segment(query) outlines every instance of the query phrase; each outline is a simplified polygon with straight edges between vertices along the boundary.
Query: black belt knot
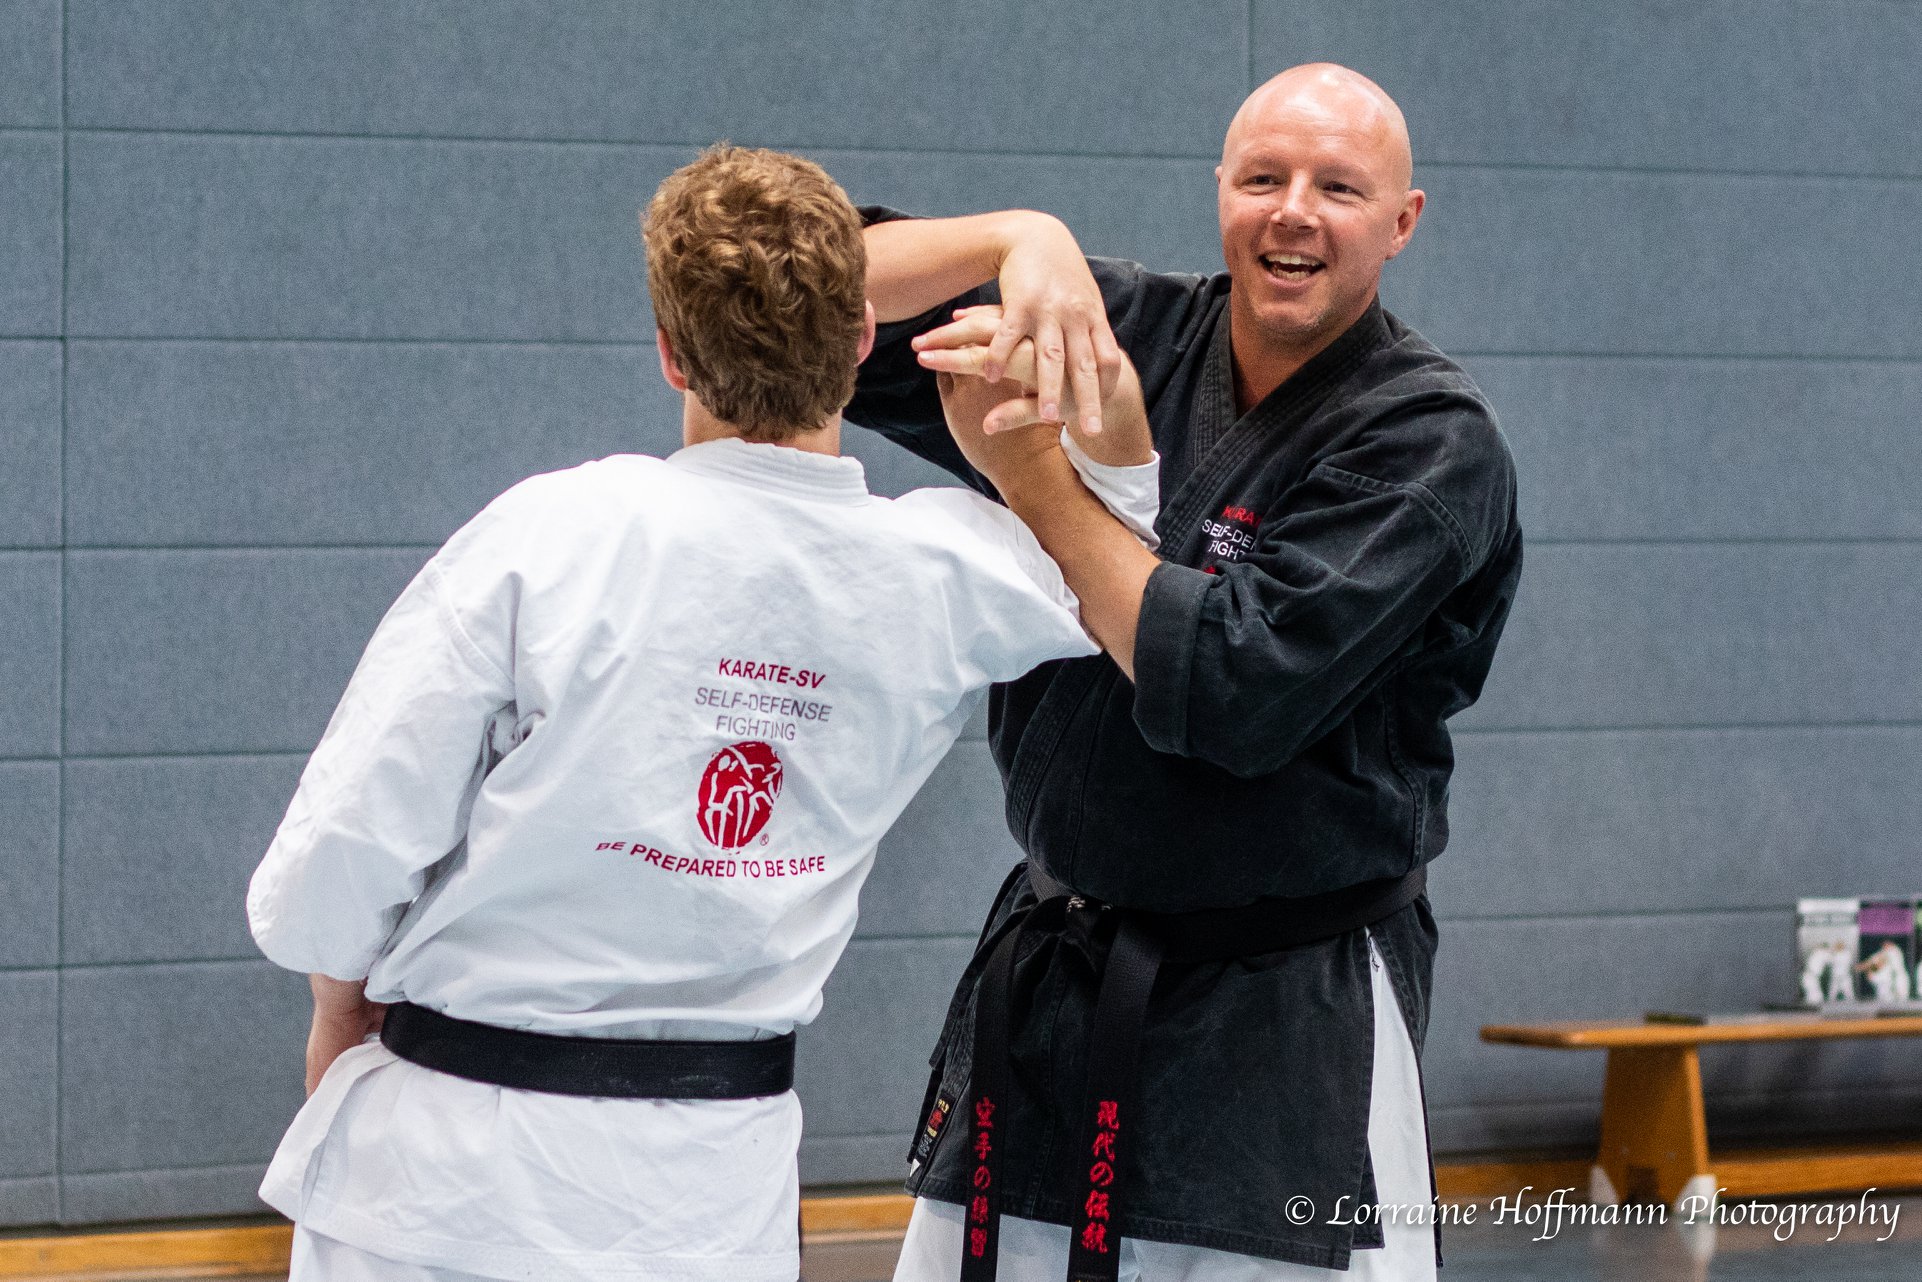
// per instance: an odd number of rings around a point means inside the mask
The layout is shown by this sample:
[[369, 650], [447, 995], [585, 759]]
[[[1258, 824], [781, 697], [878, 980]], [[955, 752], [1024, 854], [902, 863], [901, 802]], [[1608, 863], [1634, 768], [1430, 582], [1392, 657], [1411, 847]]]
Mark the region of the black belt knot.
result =
[[1256, 955], [1325, 940], [1383, 919], [1413, 902], [1426, 886], [1423, 870], [1321, 895], [1291, 899], [1268, 899], [1237, 909], [1159, 914], [1098, 904], [1056, 882], [1029, 861], [1025, 870], [1039, 901], [1014, 911], [981, 944], [976, 956], [987, 956], [976, 996], [971, 1095], [967, 1106], [972, 1173], [965, 1217], [961, 1282], [994, 1282], [997, 1264], [1001, 1202], [997, 1156], [1006, 1130], [999, 1118], [1007, 1099], [1013, 967], [1022, 939], [1031, 931], [1062, 932], [1075, 912], [1091, 912], [1113, 917], [1113, 934], [1099, 980], [1078, 1131], [1079, 1155], [1088, 1163], [1073, 1202], [1067, 1282], [1113, 1282], [1118, 1276], [1120, 1237], [1114, 1225], [1124, 1206], [1121, 1156], [1139, 1120], [1133, 1112], [1140, 1040], [1148, 1003], [1162, 961], [1190, 962]]

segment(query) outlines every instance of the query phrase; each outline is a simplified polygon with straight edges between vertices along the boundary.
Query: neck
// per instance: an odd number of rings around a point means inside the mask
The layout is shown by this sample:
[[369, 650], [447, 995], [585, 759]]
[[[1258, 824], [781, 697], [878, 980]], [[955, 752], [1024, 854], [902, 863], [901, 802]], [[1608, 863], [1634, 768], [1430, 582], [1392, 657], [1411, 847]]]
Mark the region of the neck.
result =
[[688, 446], [723, 439], [741, 439], [756, 443], [773, 444], [802, 451], [836, 457], [840, 456], [840, 416], [836, 413], [819, 425], [802, 430], [779, 441], [770, 441], [747, 435], [740, 427], [714, 416], [691, 391], [683, 394], [683, 443]]
[[1261, 402], [1352, 327], [1367, 311], [1367, 307], [1338, 325], [1294, 341], [1264, 331], [1246, 310], [1239, 293], [1230, 293], [1230, 344], [1237, 415], [1244, 414]]

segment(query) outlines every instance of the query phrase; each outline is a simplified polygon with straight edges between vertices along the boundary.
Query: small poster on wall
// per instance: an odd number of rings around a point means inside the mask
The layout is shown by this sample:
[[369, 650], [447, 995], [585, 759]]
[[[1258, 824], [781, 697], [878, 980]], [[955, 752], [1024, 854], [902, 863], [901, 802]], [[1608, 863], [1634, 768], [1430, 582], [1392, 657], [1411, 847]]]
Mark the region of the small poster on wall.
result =
[[1853, 965], [1856, 999], [1880, 1003], [1909, 1002], [1915, 995], [1916, 951], [1916, 901], [1912, 898], [1878, 898], [1861, 900], [1858, 916], [1857, 959]]
[[1861, 901], [1851, 898], [1806, 898], [1798, 901], [1796, 938], [1801, 1004], [1818, 1007], [1828, 1003], [1850, 1001], [1855, 997], [1855, 968], [1858, 961], [1858, 914]]

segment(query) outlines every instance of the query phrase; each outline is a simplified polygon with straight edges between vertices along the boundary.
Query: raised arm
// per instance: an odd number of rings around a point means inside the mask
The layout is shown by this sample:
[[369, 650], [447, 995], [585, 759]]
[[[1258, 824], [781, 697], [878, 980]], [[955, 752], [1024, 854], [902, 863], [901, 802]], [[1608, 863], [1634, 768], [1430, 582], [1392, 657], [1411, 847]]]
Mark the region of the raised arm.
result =
[[882, 323], [909, 319], [992, 280], [998, 283], [1004, 308], [1000, 327], [989, 346], [987, 375], [998, 380], [1016, 345], [1026, 337], [1034, 340], [1037, 355], [1035, 384], [1042, 417], [1060, 420], [1064, 388], [1072, 393], [1085, 434], [1099, 432], [1103, 393], [1112, 389], [1122, 363], [1100, 291], [1073, 236], [1057, 218], [1033, 211], [1007, 211], [949, 219], [900, 219], [872, 223], [866, 230], [869, 297]]
[[[979, 346], [923, 352], [924, 364], [939, 371], [943, 409], [951, 432], [970, 463], [989, 479], [1058, 565], [1078, 603], [1081, 622], [1126, 674], [1133, 676], [1137, 621], [1147, 581], [1160, 561], [1140, 537], [1152, 531], [1130, 529], [1125, 512], [1114, 511], [1088, 487], [1095, 480], [1060, 447], [1055, 423], [1034, 419], [1031, 389], [1017, 381], [992, 383], [974, 374], [986, 360]], [[1148, 471], [1155, 460], [1139, 383], [1131, 364], [1124, 359], [1114, 390], [1102, 408], [1109, 428], [1088, 444], [1101, 451], [1094, 464], [1118, 473], [1131, 468]], [[1009, 362], [1018, 373], [1026, 367], [1026, 344], [1018, 344]], [[1153, 475], [1146, 478], [1151, 510], [1155, 484]], [[1003, 424], [991, 431], [985, 424], [997, 418]]]

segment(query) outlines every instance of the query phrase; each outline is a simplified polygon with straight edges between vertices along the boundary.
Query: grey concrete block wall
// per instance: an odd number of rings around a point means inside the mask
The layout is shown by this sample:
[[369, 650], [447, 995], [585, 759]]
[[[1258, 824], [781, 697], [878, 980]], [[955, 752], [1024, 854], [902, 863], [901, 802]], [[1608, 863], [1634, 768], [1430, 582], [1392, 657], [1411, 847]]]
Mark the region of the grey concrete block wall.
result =
[[46, 342], [0, 342], [0, 385], [8, 391], [0, 401], [0, 549], [47, 548], [60, 545], [62, 506], [61, 344]]
[[1363, 69], [1399, 100], [1410, 119], [1420, 156], [1429, 163], [1796, 173], [1922, 177], [1922, 146], [1910, 124], [1922, 111], [1922, 83], [1914, 76], [1914, 51], [1922, 39], [1922, 10], [1904, 0], [1769, 0], [1712, 0], [1686, 5], [1586, 5], [1558, 0], [1484, 0], [1472, 5], [1419, 5], [1400, 0], [1363, 0], [1335, 5], [1306, 0], [1254, 0], [1253, 49], [1258, 67], [1327, 58]]
[[0, 127], [58, 128], [61, 124], [61, 0], [0, 0]]
[[[1005, 152], [1034, 151], [1036, 119], [1060, 128], [1060, 149], [1100, 154], [1191, 153], [1215, 146], [1220, 122], [1236, 105], [1245, 64], [1246, 17], [1244, 0], [1205, 0], [1177, 11], [1145, 7], [1122, 22], [1087, 6], [988, 0], [963, 23], [933, 22], [913, 0], [831, 0], [802, 12], [759, 8], [697, 9], [661, 2], [556, 9], [530, 0], [408, 0], [371, 9], [348, 0], [309, 0], [287, 16], [236, 0], [76, 0], [71, 6], [73, 123], [94, 127], [695, 143], [729, 135], [781, 147], [874, 147]], [[1153, 64], [1171, 73], [1154, 81], [1096, 76], [1092, 68]], [[1058, 51], [1072, 49], [1082, 70], [1064, 69]], [[996, 92], [981, 92], [983, 67], [992, 68]]]
[[0, 761], [0, 833], [6, 834], [6, 861], [0, 865], [0, 969], [53, 967], [59, 962], [60, 854], [60, 767], [53, 761]]
[[[1252, 82], [1292, 62], [1331, 56], [1376, 76], [1408, 109], [1429, 210], [1412, 249], [1389, 270], [1387, 304], [1467, 363], [1494, 398], [1517, 453], [1531, 554], [1521, 602], [1484, 703], [1461, 719], [1452, 847], [1433, 874], [1444, 934], [1427, 1074], [1441, 1151], [1593, 1142], [1600, 1063], [1480, 1045], [1479, 1023], [1769, 999], [1787, 986], [1788, 904], [1799, 894], [1922, 890], [1917, 555], [1922, 548], [1922, 261], [1911, 212], [1922, 176], [1922, 8], [1908, 0], [1715, 0], [1698, 6], [1220, 0], [1180, 7], [996, 0], [948, 23], [903, 0], [779, 7], [318, 0], [0, 0], [0, 890], [0, 1226], [241, 1213], [298, 1094], [303, 986], [255, 957], [238, 894], [374, 621], [435, 543], [514, 479], [614, 451], [672, 447], [676, 407], [655, 373], [634, 212], [662, 175], [719, 136], [816, 156], [859, 198], [937, 214], [1025, 204], [1065, 217], [1089, 249], [1185, 271], [1218, 266], [1211, 172], [1225, 121]], [[934, 1026], [987, 899], [1014, 855], [979, 720], [884, 844], [854, 942], [803, 1045], [804, 1176], [823, 1183], [895, 1177]], [[1858, 1126], [1922, 1102], [1922, 1075], [1896, 1046], [1838, 1045], [1708, 1059], [1711, 1116], [1728, 1135]], [[923, 464], [861, 432], [848, 441], [882, 493], [940, 479]]]
[[62, 176], [60, 135], [50, 132], [0, 131], [0, 337], [45, 337], [61, 332]]
[[67, 556], [66, 744], [71, 753], [94, 755], [199, 752], [269, 752], [310, 748], [320, 735], [373, 628], [429, 554], [429, 549], [261, 549], [130, 549], [73, 551]]
[[0, 1207], [24, 1223], [42, 1222], [55, 1205], [57, 1084], [58, 974], [51, 969], [0, 971], [0, 1015], [9, 1031], [5, 1055], [0, 1057]]
[[0, 599], [7, 603], [6, 613], [0, 615], [0, 745], [0, 755], [28, 757], [51, 756], [60, 752], [61, 560], [59, 552], [0, 552]]

